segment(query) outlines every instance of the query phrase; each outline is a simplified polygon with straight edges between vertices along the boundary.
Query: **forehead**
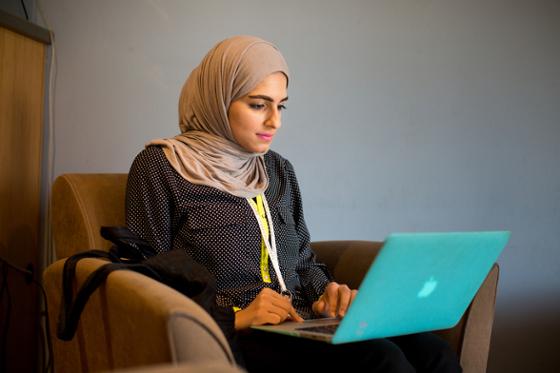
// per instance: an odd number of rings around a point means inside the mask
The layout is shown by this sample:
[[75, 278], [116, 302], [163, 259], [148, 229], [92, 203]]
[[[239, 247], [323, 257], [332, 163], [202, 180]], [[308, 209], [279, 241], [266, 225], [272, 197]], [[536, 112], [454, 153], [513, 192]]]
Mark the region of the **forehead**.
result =
[[266, 91], [268, 93], [274, 93], [278, 95], [284, 95], [287, 91], [287, 79], [285, 75], [281, 72], [276, 72], [269, 75], [260, 82], [253, 88], [249, 94], [258, 93], [262, 93]]

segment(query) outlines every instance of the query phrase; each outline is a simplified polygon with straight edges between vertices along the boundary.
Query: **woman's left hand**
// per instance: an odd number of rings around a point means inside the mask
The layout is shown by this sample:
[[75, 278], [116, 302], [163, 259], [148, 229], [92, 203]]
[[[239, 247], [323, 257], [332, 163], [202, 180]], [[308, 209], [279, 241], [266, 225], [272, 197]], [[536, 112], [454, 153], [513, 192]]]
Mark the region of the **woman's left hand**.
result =
[[357, 290], [351, 290], [347, 285], [334, 282], [330, 282], [326, 287], [323, 293], [318, 300], [313, 303], [312, 309], [315, 314], [327, 317], [336, 317], [334, 316], [342, 317], [345, 315], [348, 308], [354, 299], [357, 293]]

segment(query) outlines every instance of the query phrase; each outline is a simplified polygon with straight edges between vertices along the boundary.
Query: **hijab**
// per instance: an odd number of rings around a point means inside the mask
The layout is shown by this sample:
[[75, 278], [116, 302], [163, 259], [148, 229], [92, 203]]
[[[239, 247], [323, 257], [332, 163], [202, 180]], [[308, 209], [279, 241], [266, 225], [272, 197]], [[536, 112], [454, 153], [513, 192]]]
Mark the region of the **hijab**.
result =
[[181, 134], [169, 139], [159, 139], [149, 142], [146, 146], [157, 145], [162, 148], [167, 159], [175, 170], [185, 179], [194, 184], [210, 186], [241, 198], [252, 198], [264, 192], [268, 186], [268, 177], [264, 162], [264, 153], [249, 153], [234, 140], [228, 119], [228, 108], [232, 102], [246, 95], [265, 78], [272, 73], [281, 72], [289, 79], [288, 67], [285, 60], [275, 45], [259, 38], [251, 36], [235, 36], [220, 42], [211, 49], [200, 63], [192, 72], [183, 86], [179, 101], [179, 125]]

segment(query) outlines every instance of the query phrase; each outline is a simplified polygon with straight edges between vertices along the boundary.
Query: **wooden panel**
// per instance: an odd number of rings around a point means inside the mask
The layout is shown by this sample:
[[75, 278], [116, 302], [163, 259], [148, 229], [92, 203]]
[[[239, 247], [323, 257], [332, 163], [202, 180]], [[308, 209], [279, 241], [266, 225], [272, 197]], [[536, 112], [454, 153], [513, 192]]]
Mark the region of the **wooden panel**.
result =
[[[40, 240], [40, 184], [41, 168], [45, 46], [42, 44], [0, 26], [0, 244], [0, 255], [14, 264], [24, 268], [31, 264], [36, 269], [38, 268]], [[29, 372], [36, 371], [37, 359], [37, 333], [38, 313], [37, 290], [34, 285], [26, 284], [21, 276], [10, 270], [8, 280], [11, 302], [11, 315], [6, 350], [7, 356], [7, 371]], [[5, 313], [7, 302], [3, 297], [1, 308]], [[0, 315], [2, 319], [7, 315]]]
[[37, 25], [23, 19], [19, 17], [6, 12], [0, 10], [0, 27], [10, 30], [18, 34], [26, 37], [30, 39], [35, 40], [44, 44], [51, 44], [51, 37], [49, 31]]

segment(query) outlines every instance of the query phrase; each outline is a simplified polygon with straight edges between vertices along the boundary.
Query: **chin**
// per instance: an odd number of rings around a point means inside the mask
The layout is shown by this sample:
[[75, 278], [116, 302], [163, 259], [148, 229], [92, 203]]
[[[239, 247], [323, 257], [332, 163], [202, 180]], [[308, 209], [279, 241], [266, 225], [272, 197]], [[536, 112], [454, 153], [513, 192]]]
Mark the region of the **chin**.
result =
[[256, 153], [265, 153], [269, 151], [270, 147], [265, 147], [263, 148], [257, 149], [253, 152]]
[[263, 153], [267, 152], [270, 148], [270, 146], [264, 146], [263, 145], [259, 146], [245, 147], [245, 150], [252, 153]]

